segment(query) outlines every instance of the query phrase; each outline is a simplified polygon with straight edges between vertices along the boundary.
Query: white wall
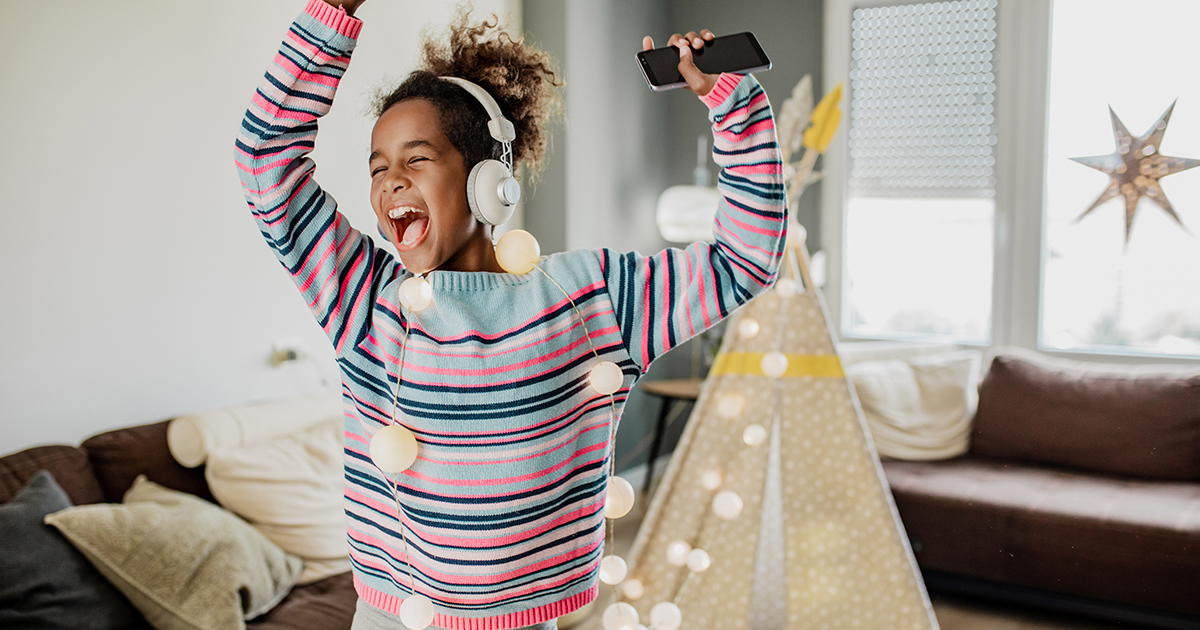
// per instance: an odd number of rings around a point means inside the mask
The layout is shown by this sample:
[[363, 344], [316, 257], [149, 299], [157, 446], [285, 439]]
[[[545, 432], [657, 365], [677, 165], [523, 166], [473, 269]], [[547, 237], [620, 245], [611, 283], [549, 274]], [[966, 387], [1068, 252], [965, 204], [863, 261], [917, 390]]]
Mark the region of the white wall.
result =
[[[75, 443], [101, 430], [164, 419], [191, 410], [269, 399], [315, 390], [338, 380], [331, 349], [286, 275], [263, 242], [243, 202], [233, 161], [233, 141], [241, 115], [291, 19], [303, 9], [303, 0], [103, 3], [72, 0], [52, 3], [6, 3], [0, 27], [0, 58], [8, 60], [0, 86], [0, 375], [0, 455], [39, 443]], [[317, 157], [319, 179], [358, 228], [375, 232], [367, 199], [366, 160], [371, 122], [365, 113], [370, 95], [385, 75], [397, 80], [416, 65], [420, 27], [433, 22], [440, 32], [453, 10], [453, 2], [376, 2], [359, 10], [366, 24], [334, 110], [323, 122]], [[272, 367], [267, 361], [273, 342], [295, 339], [307, 346], [315, 362]], [[517, 32], [520, 0], [475, 0], [477, 11], [512, 14]]]
[[[668, 97], [649, 90], [634, 59], [644, 35], [655, 36], [660, 46], [670, 34], [665, 28], [665, 3], [640, 0], [572, 0], [566, 3], [566, 148], [566, 249], [607, 247], [619, 251], [637, 251], [650, 255], [665, 247], [654, 220], [658, 195], [671, 183], [665, 177], [670, 157], [666, 148], [668, 127]], [[689, 114], [704, 123], [707, 109], [698, 100]], [[694, 161], [694, 149], [683, 160]]]

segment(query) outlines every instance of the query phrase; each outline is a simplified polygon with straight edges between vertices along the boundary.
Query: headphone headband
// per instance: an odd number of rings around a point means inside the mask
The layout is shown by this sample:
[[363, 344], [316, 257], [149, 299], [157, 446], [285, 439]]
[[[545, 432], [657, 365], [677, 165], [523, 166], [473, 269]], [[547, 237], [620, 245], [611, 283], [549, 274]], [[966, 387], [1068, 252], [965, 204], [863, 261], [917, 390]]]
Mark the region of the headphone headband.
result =
[[514, 126], [503, 115], [497, 103], [488, 92], [475, 83], [456, 77], [444, 76], [440, 78], [460, 86], [483, 105], [490, 119], [488, 125], [489, 131], [493, 138], [502, 143], [510, 143], [516, 138]]
[[467, 188], [467, 200], [473, 215], [481, 222], [488, 225], [499, 225], [510, 218], [521, 195], [520, 185], [513, 176], [513, 162], [512, 141], [516, 139], [515, 129], [512, 123], [504, 117], [497, 103], [488, 92], [476, 84], [461, 78], [444, 76], [439, 78], [458, 85], [483, 105], [489, 117], [488, 127], [490, 135], [502, 145], [503, 154], [501, 160], [485, 159], [474, 165], [468, 177]]

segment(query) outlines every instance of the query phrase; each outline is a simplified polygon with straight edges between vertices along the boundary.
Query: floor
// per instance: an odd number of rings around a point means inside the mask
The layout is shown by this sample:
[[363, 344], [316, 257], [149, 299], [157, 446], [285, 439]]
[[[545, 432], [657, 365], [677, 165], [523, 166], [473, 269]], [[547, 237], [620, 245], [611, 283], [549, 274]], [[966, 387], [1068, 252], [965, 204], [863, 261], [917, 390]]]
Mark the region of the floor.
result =
[[[1127, 629], [1132, 626], [1104, 622], [1034, 610], [1015, 608], [1013, 606], [933, 593], [931, 599], [941, 630], [1110, 630]], [[635, 537], [644, 513], [645, 503], [639, 493], [638, 505], [631, 513], [614, 523], [614, 547], [617, 555], [626, 555]], [[611, 601], [605, 601], [603, 593], [601, 599], [590, 606], [559, 620], [559, 630], [602, 630], [601, 617], [604, 609]], [[602, 588], [602, 593], [611, 591]]]

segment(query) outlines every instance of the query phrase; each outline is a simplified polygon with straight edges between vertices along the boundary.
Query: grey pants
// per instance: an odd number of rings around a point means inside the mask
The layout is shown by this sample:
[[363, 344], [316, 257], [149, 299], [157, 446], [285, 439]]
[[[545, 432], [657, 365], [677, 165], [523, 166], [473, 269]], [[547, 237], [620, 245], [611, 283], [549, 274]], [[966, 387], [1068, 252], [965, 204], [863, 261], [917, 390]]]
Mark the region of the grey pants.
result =
[[[357, 602], [355, 616], [350, 630], [402, 630], [406, 629], [398, 616], [376, 608], [359, 598]], [[557, 630], [557, 623], [555, 619], [544, 623], [525, 627], [518, 630]], [[431, 625], [429, 630], [443, 630]]]

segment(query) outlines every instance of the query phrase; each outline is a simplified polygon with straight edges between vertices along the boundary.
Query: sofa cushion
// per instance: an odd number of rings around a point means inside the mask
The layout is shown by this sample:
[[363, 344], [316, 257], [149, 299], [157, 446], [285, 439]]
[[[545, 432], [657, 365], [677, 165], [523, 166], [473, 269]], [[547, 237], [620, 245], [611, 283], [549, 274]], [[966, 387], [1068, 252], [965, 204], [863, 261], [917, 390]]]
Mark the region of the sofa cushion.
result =
[[965, 458], [940, 462], [884, 462], [883, 467], [920, 567], [1058, 592], [1189, 613], [1200, 613], [1200, 599], [1195, 596], [1200, 578], [1200, 483], [1140, 480], [1021, 463]]
[[28, 484], [8, 503], [0, 507], [0, 628], [80, 628], [126, 630], [135, 624], [144, 626], [140, 616], [127, 599], [115, 588], [55, 529], [42, 522], [46, 515], [72, 507], [70, 499], [49, 473], [43, 470], [34, 474]]
[[192, 495], [171, 490], [139, 477], [127, 494], [123, 505], [104, 504], [71, 508], [46, 516], [46, 522], [58, 528], [103, 574], [127, 596], [153, 626], [160, 630], [224, 630], [244, 627], [244, 621], [267, 612], [288, 594], [302, 568], [302, 560], [287, 554], [233, 514]]
[[351, 570], [344, 503], [343, 424], [340, 417], [285, 435], [244, 446], [218, 447], [208, 454], [205, 472], [209, 487], [222, 506], [245, 519], [260, 532], [283, 549], [305, 559], [305, 569], [298, 583], [306, 584]]
[[978, 406], [972, 438], [971, 452], [978, 456], [1067, 466], [1081, 469], [1159, 479], [1200, 480], [1200, 369], [1162, 366], [1117, 366], [1049, 359], [1030, 352], [1002, 352], [995, 357], [980, 385]]
[[910, 460], [926, 460], [945, 459], [961, 455], [968, 451], [981, 354], [977, 351], [967, 350], [897, 359], [862, 361], [846, 366], [845, 373], [853, 385], [878, 454], [882, 457]]
[[170, 453], [167, 444], [167, 421], [120, 429], [93, 436], [83, 442], [82, 446], [86, 451], [107, 501], [118, 504], [137, 476], [142, 475], [162, 486], [195, 495], [215, 503], [205, 481], [203, 468], [189, 469], [176, 462]]
[[105, 498], [85, 452], [79, 448], [65, 445], [51, 445], [31, 448], [0, 458], [0, 503], [7, 503], [21, 490], [38, 471], [45, 470], [49, 472], [75, 505], [104, 502]]

